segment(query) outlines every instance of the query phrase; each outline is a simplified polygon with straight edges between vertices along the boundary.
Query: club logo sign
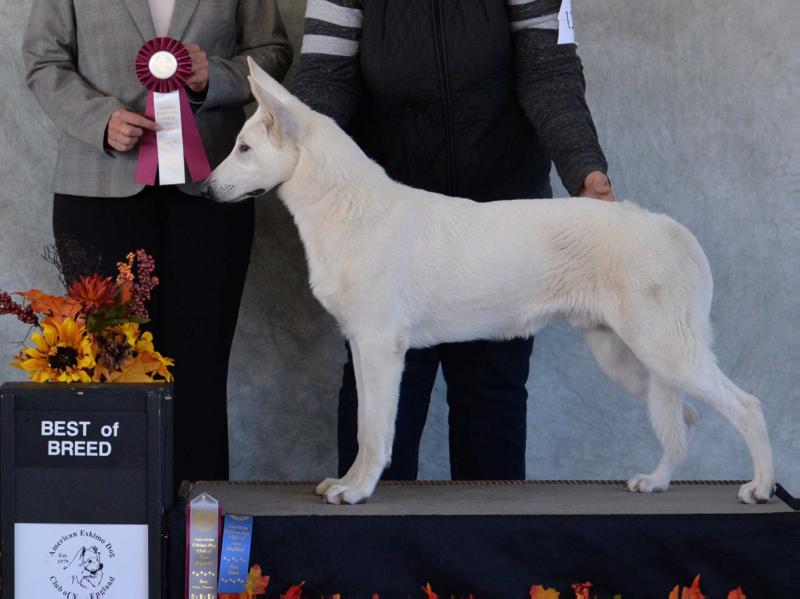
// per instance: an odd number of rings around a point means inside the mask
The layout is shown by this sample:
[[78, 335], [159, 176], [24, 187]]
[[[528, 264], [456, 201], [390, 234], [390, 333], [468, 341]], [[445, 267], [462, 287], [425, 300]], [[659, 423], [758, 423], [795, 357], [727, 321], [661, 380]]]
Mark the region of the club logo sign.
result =
[[[147, 561], [146, 526], [118, 525], [19, 524], [15, 524], [15, 595], [25, 597], [75, 599], [100, 599], [146, 597]], [[136, 587], [141, 587], [140, 592], [136, 593]]]
[[49, 553], [55, 566], [50, 573], [49, 580], [55, 590], [67, 597], [80, 597], [84, 595], [91, 598], [106, 596], [113, 587], [116, 580], [114, 576], [115, 556], [113, 543], [92, 530], [80, 528], [63, 536], [54, 543]]

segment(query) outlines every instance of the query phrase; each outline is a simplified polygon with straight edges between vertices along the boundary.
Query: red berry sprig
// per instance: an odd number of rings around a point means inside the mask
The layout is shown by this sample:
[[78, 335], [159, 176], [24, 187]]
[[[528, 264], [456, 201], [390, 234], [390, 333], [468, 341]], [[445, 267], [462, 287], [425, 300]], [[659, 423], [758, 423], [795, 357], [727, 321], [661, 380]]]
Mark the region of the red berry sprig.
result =
[[14, 301], [10, 294], [6, 292], [0, 292], [0, 315], [10, 314], [16, 316], [22, 322], [34, 326], [38, 326], [39, 320], [31, 306], [24, 306], [19, 303]]
[[133, 306], [132, 315], [147, 318], [149, 315], [146, 305], [151, 299], [152, 291], [159, 283], [159, 279], [151, 274], [155, 271], [155, 259], [145, 251], [139, 248], [136, 253], [136, 278], [131, 291], [131, 298]]

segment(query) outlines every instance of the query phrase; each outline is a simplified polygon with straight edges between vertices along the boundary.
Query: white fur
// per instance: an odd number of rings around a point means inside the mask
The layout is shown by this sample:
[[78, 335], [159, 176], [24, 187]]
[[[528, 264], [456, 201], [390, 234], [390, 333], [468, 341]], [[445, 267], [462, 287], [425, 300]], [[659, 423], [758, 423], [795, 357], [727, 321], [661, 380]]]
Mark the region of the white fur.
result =
[[357, 461], [342, 479], [326, 479], [316, 490], [330, 503], [358, 503], [368, 499], [390, 458], [404, 354], [410, 348], [477, 339], [504, 339], [532, 335], [552, 319], [561, 318], [586, 331], [587, 342], [603, 372], [646, 403], [653, 427], [665, 453], [652, 474], [635, 474], [627, 484], [631, 491], [666, 491], [674, 469], [686, 455], [689, 431], [697, 413], [683, 401], [683, 392], [707, 402], [725, 416], [745, 438], [753, 460], [754, 480], [741, 488], [738, 498], [747, 503], [766, 501], [773, 493], [774, 478], [770, 444], [759, 400], [736, 387], [716, 366], [709, 317], [713, 285], [706, 257], [692, 233], [673, 220], [630, 204], [581, 199], [499, 201], [485, 204], [414, 189], [389, 179], [331, 119], [310, 110], [251, 62], [251, 85], [260, 107], [241, 132], [237, 149], [214, 171], [207, 188], [218, 201], [236, 201], [279, 185], [279, 196], [293, 215], [306, 250], [313, 294], [337, 320], [352, 346], [359, 401]]

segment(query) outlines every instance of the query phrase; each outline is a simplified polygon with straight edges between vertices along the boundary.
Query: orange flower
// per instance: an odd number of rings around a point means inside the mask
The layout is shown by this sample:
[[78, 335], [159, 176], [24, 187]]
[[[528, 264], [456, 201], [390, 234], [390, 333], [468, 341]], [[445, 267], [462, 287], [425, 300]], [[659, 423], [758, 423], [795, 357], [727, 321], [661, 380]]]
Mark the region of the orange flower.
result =
[[530, 599], [559, 599], [560, 593], [552, 588], [545, 589], [542, 585], [533, 585], [530, 589]]
[[84, 311], [86, 313], [114, 303], [114, 299], [118, 289], [109, 276], [105, 278], [98, 275], [93, 275], [89, 276], [84, 276], [70, 286], [68, 293], [69, 297], [83, 305]]
[[428, 598], [429, 599], [438, 599], [438, 595], [433, 591], [431, 586], [430, 583], [426, 583], [426, 584], [422, 589], [426, 594]]
[[741, 587], [737, 587], [736, 589], [732, 590], [728, 593], [727, 599], [746, 599], [746, 596], [742, 590]]

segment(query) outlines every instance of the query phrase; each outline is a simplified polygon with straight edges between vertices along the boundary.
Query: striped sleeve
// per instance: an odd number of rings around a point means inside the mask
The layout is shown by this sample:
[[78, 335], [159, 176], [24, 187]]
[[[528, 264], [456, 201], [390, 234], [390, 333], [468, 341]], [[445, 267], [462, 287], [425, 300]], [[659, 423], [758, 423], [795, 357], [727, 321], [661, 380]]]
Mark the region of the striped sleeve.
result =
[[551, 158], [567, 191], [573, 195], [577, 194], [586, 176], [595, 169], [607, 173], [607, 163], [599, 143], [595, 126], [585, 98], [585, 83], [582, 64], [574, 44], [558, 44], [559, 16], [563, 0], [506, 0], [509, 20], [514, 39], [516, 85], [518, 99]]
[[300, 51], [300, 68], [295, 79], [294, 94], [313, 109], [331, 117], [342, 127], [347, 127], [358, 107], [361, 95], [361, 70], [358, 58], [358, 49], [363, 18], [361, 7], [362, 0], [308, 0], [303, 38], [303, 45]]
[[335, 56], [351, 57], [357, 55], [363, 17], [361, 7], [361, 0], [308, 0], [305, 18], [305, 28], [301, 54], [319, 54]]
[[363, 17], [361, 0], [308, 0], [305, 17], [303, 42], [301, 50], [300, 65], [293, 90], [296, 96], [314, 109], [334, 118], [342, 127], [346, 127], [357, 108], [361, 93], [360, 67], [358, 57]]
[[528, 29], [553, 30], [558, 30], [559, 26], [559, 22], [558, 18], [560, 7], [559, 3], [546, 0], [507, 0], [510, 25], [513, 32]]

